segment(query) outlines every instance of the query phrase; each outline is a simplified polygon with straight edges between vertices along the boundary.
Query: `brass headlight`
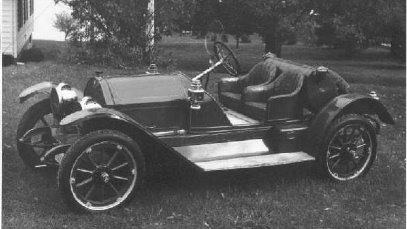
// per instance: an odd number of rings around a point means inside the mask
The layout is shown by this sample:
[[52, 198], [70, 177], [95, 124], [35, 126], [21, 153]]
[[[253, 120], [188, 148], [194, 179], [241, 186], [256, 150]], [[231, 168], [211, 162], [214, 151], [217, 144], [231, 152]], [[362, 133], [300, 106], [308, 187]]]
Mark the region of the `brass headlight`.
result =
[[53, 115], [57, 120], [61, 120], [63, 118], [67, 115], [79, 110], [81, 110], [81, 107], [78, 101], [78, 97], [77, 95], [70, 85], [64, 83], [60, 83], [59, 85], [51, 90], [50, 101], [51, 108]]

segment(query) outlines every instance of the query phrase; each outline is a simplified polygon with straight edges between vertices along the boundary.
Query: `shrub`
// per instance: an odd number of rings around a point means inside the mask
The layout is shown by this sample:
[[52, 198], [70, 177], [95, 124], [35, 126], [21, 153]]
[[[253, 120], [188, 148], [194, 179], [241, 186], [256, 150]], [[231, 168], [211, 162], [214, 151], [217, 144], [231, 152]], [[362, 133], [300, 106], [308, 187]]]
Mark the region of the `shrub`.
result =
[[177, 61], [178, 60], [174, 57], [172, 52], [167, 52], [162, 49], [157, 49], [155, 53], [154, 63], [158, 66], [159, 71], [161, 70], [170, 71], [174, 71], [176, 67]]
[[245, 34], [244, 33], [241, 37], [241, 43], [251, 43], [251, 39], [249, 35]]
[[87, 43], [75, 43], [71, 42], [69, 45], [62, 49], [60, 56], [61, 59], [75, 64], [105, 65], [117, 68], [123, 68], [131, 66], [135, 66], [139, 65], [142, 61], [142, 50], [138, 48], [130, 48], [123, 45], [114, 45], [114, 46], [101, 43], [95, 43], [91, 45]]
[[14, 59], [12, 55], [6, 55], [2, 54], [2, 65], [3, 67], [12, 65], [14, 63]]
[[228, 41], [228, 35], [226, 34], [222, 34], [221, 37], [221, 41], [225, 43], [229, 42]]
[[24, 62], [39, 62], [43, 61], [45, 57], [43, 53], [40, 49], [36, 48], [30, 48], [32, 49], [23, 50], [20, 55], [19, 61]]

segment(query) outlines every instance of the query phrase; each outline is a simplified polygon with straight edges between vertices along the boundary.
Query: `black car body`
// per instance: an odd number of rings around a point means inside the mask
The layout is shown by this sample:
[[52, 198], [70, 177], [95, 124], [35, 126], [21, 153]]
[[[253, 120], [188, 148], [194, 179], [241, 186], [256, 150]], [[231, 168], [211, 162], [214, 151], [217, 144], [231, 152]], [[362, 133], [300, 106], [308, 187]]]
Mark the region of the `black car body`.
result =
[[[228, 77], [220, 80], [218, 90], [218, 100], [202, 88], [201, 79], [209, 74], [216, 67], [222, 65], [234, 76], [227, 58], [235, 58], [227, 47], [218, 42], [216, 46], [218, 62], [209, 69], [192, 79], [180, 72], [169, 74], [150, 73], [124, 77], [93, 77], [88, 81], [83, 94], [65, 84], [54, 85], [48, 82], [35, 85], [21, 93], [20, 100], [24, 101], [39, 92], [50, 92], [50, 99], [40, 102], [34, 110], [43, 110], [40, 115], [27, 112], [18, 129], [18, 144], [20, 154], [28, 166], [37, 167], [48, 165], [59, 165], [58, 182], [63, 199], [74, 209], [94, 211], [111, 209], [124, 203], [134, 196], [136, 188], [142, 183], [146, 167], [169, 160], [182, 160], [200, 171], [226, 170], [286, 164], [308, 161], [316, 161], [323, 173], [334, 180], [350, 180], [365, 174], [369, 169], [376, 155], [376, 136], [380, 128], [378, 119], [385, 123], [394, 124], [392, 117], [378, 100], [368, 95], [351, 94], [347, 83], [336, 73], [326, 68], [317, 68], [301, 65], [269, 55], [247, 74], [233, 78]], [[39, 121], [51, 112], [54, 122], [38, 129], [28, 121], [35, 118]], [[34, 149], [39, 141], [43, 150], [33, 156]], [[40, 136], [41, 140], [34, 143], [34, 136]], [[103, 190], [103, 195], [97, 194], [95, 190]], [[221, 48], [230, 54], [221, 53]]]

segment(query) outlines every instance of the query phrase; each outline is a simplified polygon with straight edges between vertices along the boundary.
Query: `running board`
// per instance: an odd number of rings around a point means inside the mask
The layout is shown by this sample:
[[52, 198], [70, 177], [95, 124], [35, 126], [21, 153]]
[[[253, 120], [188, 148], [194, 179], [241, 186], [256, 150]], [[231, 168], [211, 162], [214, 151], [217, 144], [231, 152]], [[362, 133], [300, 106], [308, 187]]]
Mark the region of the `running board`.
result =
[[197, 145], [193, 145], [178, 147], [174, 147], [174, 149], [187, 159], [205, 171], [226, 170], [245, 168], [252, 168], [257, 167], [281, 165], [315, 160], [315, 158], [303, 152], [298, 152], [280, 153], [276, 154], [267, 148], [262, 139], [252, 139], [250, 140], [207, 144]]
[[284, 153], [256, 156], [240, 158], [235, 158], [223, 160], [217, 160], [213, 161], [201, 162], [195, 164], [205, 171], [231, 170], [236, 169], [252, 168], [270, 166], [283, 165], [302, 162], [309, 161], [314, 161], [315, 158], [303, 152], [294, 152], [290, 153]]

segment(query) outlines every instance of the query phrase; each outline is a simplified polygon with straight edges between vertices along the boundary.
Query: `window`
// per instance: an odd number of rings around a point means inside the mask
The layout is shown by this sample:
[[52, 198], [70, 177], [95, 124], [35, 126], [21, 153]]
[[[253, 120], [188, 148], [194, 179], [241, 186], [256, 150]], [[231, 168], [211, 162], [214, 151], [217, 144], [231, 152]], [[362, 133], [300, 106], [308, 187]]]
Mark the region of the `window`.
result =
[[28, 0], [24, 0], [24, 24], [28, 19]]
[[30, 15], [33, 15], [34, 11], [34, 0], [30, 0]]
[[23, 17], [23, 0], [18, 0], [17, 9], [18, 13], [17, 11], [18, 16], [17, 14], [18, 18], [18, 29], [22, 28], [24, 22]]

